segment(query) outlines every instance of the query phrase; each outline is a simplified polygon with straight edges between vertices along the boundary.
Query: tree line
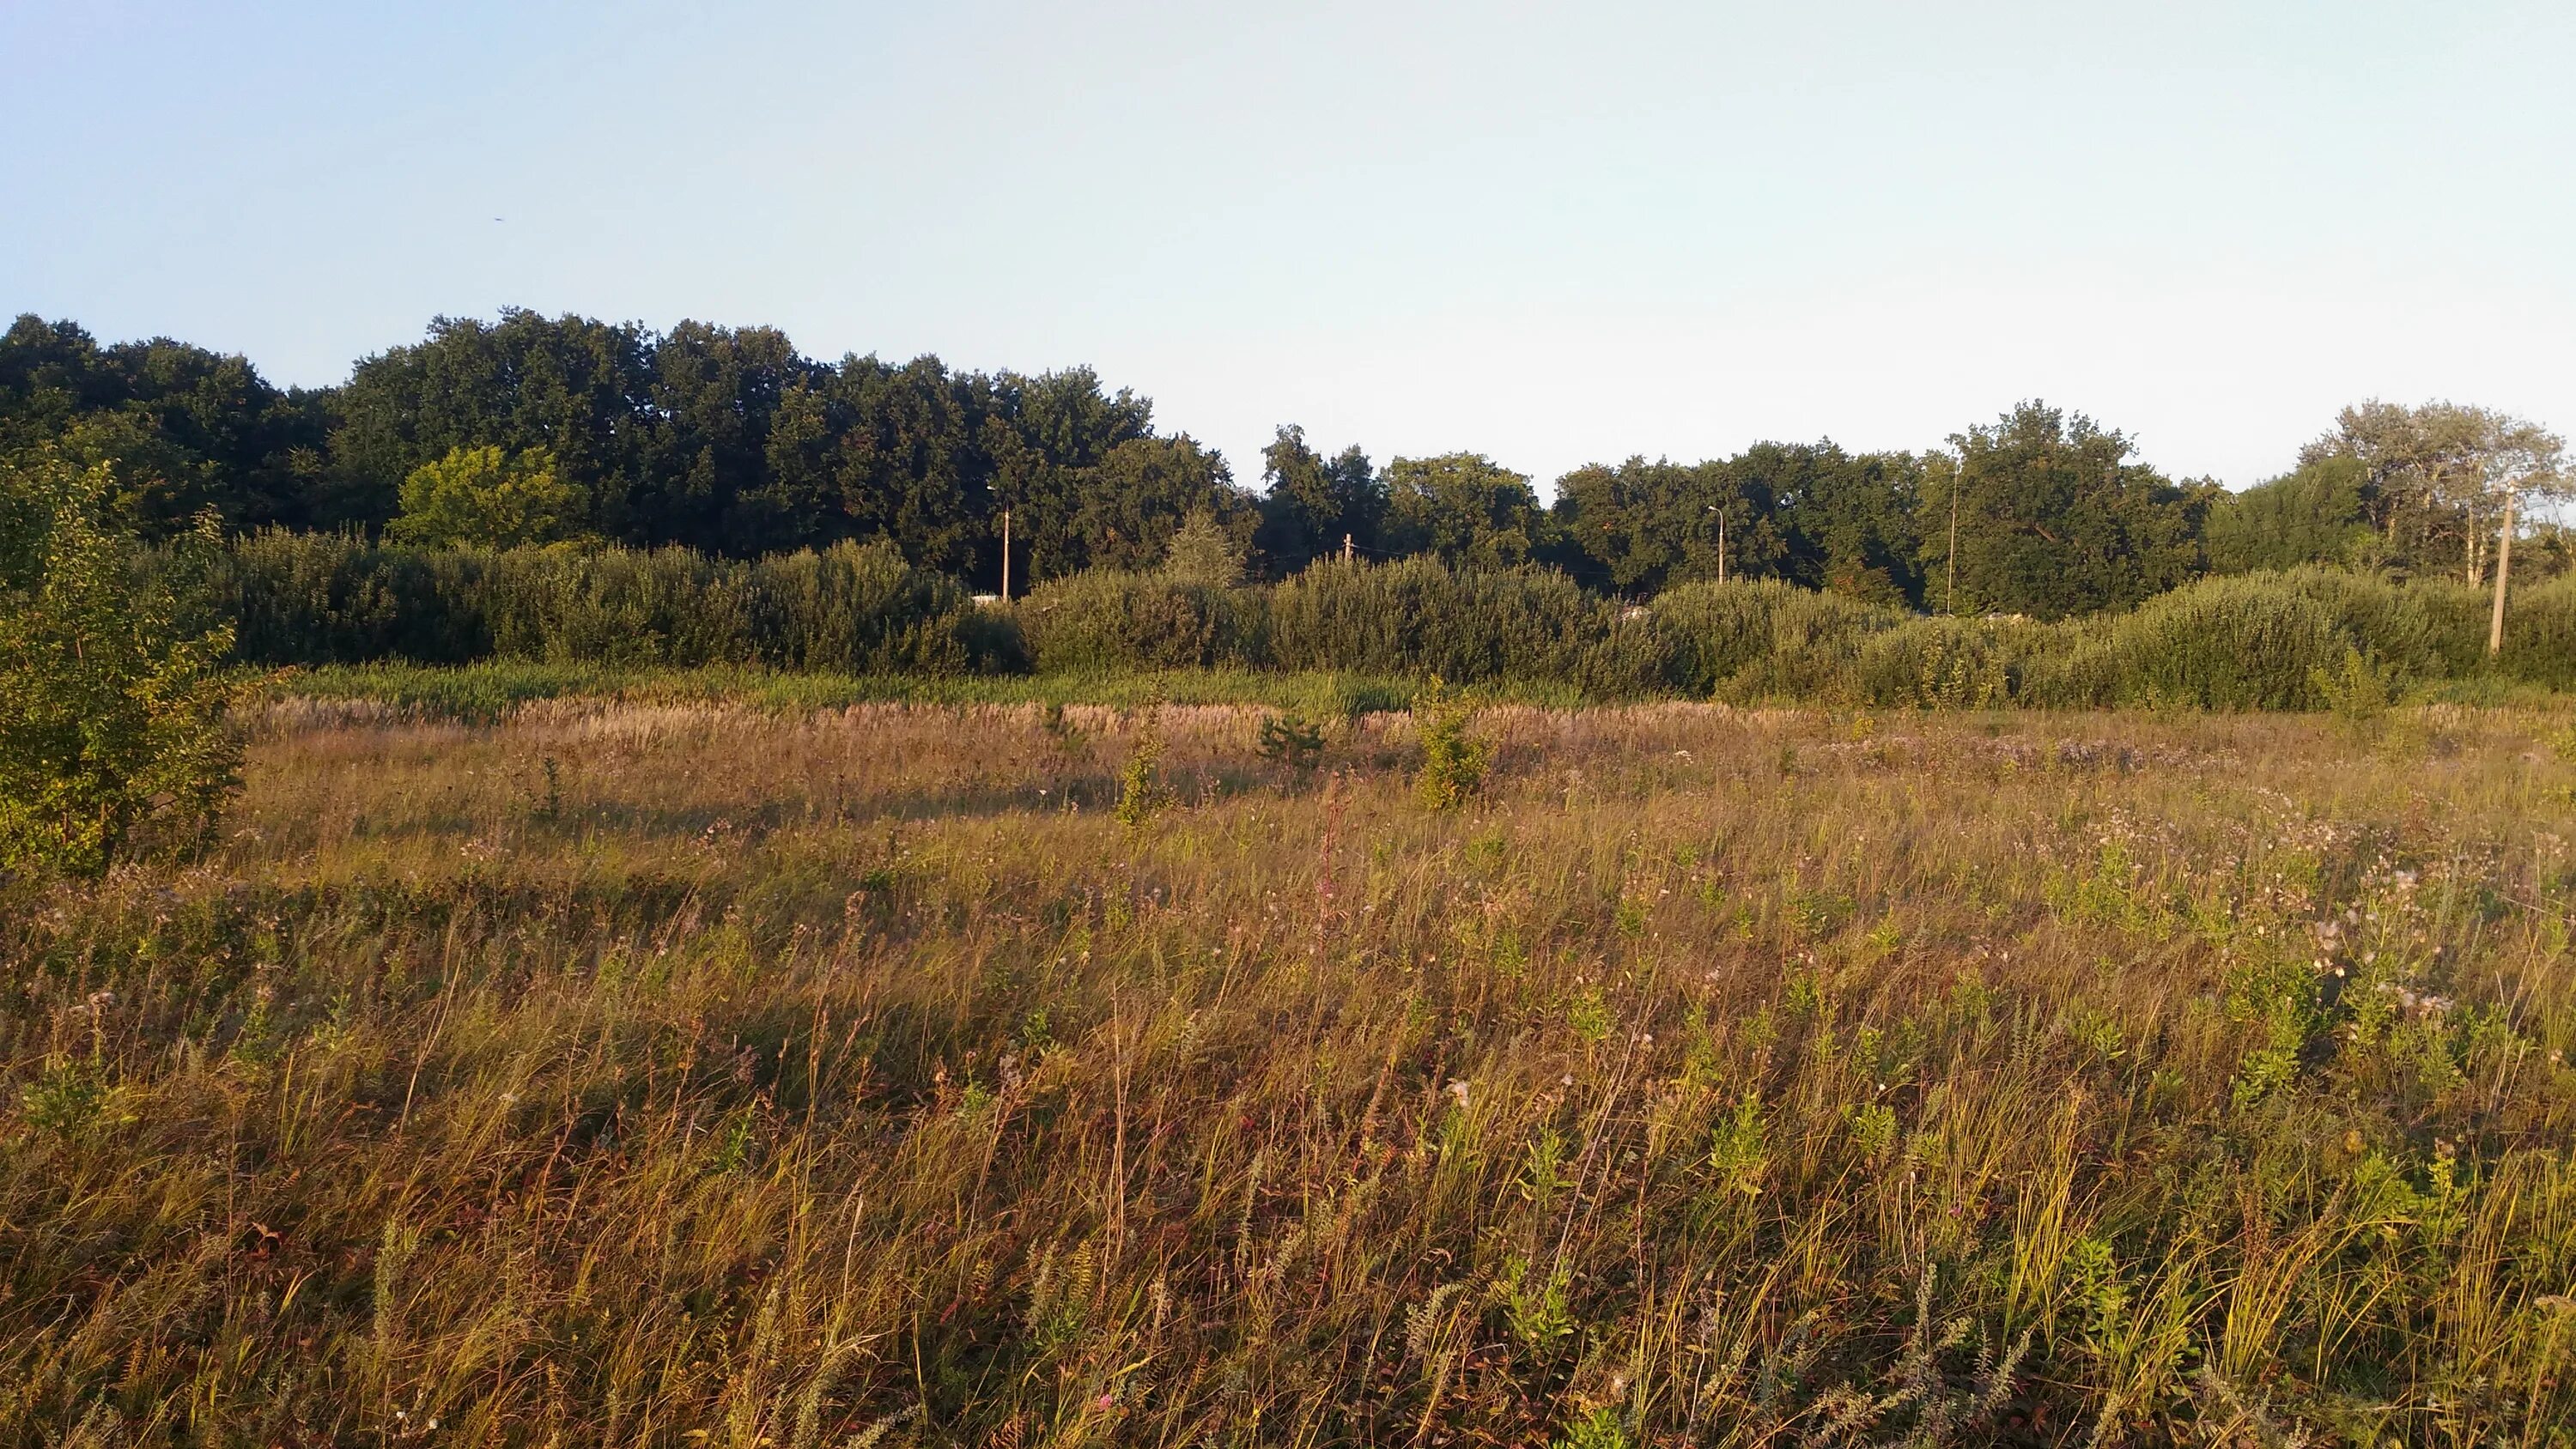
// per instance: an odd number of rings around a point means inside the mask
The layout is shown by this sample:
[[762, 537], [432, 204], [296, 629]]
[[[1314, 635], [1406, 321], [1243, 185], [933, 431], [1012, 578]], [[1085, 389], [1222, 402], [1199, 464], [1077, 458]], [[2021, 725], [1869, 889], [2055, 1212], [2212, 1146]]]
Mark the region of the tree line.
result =
[[1849, 452], [1831, 442], [1759, 444], [1727, 459], [1688, 463], [1633, 457], [1564, 474], [1545, 503], [1530, 478], [1475, 452], [1376, 463], [1357, 446], [1328, 450], [1287, 425], [1263, 451], [1258, 489], [1191, 437], [1157, 430], [1150, 401], [1083, 368], [1030, 376], [953, 370], [938, 359], [806, 358], [781, 331], [686, 322], [668, 331], [512, 310], [494, 320], [436, 319], [424, 339], [363, 358], [337, 388], [278, 389], [244, 359], [165, 339], [102, 345], [74, 323], [22, 315], [0, 340], [0, 460], [39, 452], [108, 475], [117, 514], [145, 537], [169, 538], [210, 513], [227, 532], [350, 530], [410, 543], [505, 546], [590, 541], [745, 558], [886, 541], [910, 563], [990, 591], [1002, 579], [1006, 534], [1014, 592], [1085, 570], [1157, 568], [1183, 547], [1213, 548], [1253, 578], [1286, 579], [1321, 558], [1435, 558], [1455, 570], [1555, 567], [1594, 592], [1641, 599], [1693, 581], [1775, 579], [1900, 609], [2058, 618], [2131, 607], [2197, 576], [2321, 563], [2478, 583], [2492, 575], [2500, 537], [2520, 536], [2516, 573], [2564, 568], [2565, 535], [2509, 513], [2564, 491], [2561, 441], [2534, 424], [2475, 406], [2370, 402], [2346, 409], [2282, 477], [2241, 492], [2165, 474], [2139, 458], [2131, 438], [2082, 415], [2032, 401], [1922, 452]]

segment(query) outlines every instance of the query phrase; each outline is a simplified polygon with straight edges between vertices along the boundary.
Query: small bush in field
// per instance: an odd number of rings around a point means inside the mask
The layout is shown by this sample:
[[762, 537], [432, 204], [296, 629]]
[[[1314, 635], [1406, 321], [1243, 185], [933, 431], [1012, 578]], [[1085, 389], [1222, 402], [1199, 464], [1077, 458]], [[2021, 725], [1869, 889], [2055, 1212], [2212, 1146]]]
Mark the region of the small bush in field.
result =
[[0, 870], [40, 867], [97, 876], [140, 841], [186, 850], [205, 839], [236, 783], [241, 751], [224, 718], [237, 688], [218, 666], [232, 639], [229, 628], [191, 628], [180, 595], [192, 568], [215, 544], [211, 517], [159, 569], [142, 567], [132, 540], [116, 531], [106, 513], [112, 478], [105, 465], [85, 472], [51, 460], [0, 470]]
[[2331, 671], [2322, 667], [2311, 670], [2311, 682], [2316, 693], [2347, 727], [2356, 731], [2368, 731], [2382, 720], [2394, 702], [2394, 691], [2385, 672], [2358, 648], [2348, 647], [2339, 666]]
[[1137, 741], [1120, 772], [1121, 790], [1114, 814], [1120, 823], [1132, 831], [1142, 829], [1172, 803], [1172, 793], [1161, 777], [1160, 762], [1164, 747], [1160, 734], [1149, 728]]
[[1312, 769], [1320, 759], [1324, 746], [1323, 732], [1320, 725], [1294, 713], [1272, 714], [1264, 719], [1259, 732], [1257, 751], [1261, 759], [1302, 771]]
[[1415, 698], [1414, 714], [1424, 754], [1416, 782], [1416, 796], [1426, 809], [1444, 811], [1459, 808], [1482, 784], [1490, 754], [1485, 744], [1468, 736], [1467, 727], [1474, 711], [1468, 703], [1437, 681]]

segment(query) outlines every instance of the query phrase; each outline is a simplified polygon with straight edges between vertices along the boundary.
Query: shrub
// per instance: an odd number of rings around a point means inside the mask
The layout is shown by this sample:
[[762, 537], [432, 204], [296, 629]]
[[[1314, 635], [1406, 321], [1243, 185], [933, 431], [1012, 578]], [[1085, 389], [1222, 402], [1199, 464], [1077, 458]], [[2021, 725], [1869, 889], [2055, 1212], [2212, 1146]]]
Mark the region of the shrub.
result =
[[194, 624], [185, 603], [193, 569], [217, 546], [211, 516], [178, 541], [159, 567], [105, 521], [113, 475], [104, 465], [84, 471], [51, 459], [0, 470], [0, 869], [48, 868], [95, 876], [135, 846], [191, 847], [204, 839], [237, 781], [239, 747], [224, 719], [235, 689], [217, 667], [231, 640], [230, 628]]
[[2248, 581], [2274, 580], [2324, 606], [2339, 628], [2367, 655], [2405, 679], [2428, 679], [2464, 675], [2479, 667], [2484, 644], [2485, 617], [2480, 592], [2449, 580], [2400, 584], [2381, 575], [2305, 567], [2282, 574], [2248, 574]]
[[2221, 709], [2306, 709], [2319, 703], [2313, 682], [2318, 671], [2338, 667], [2347, 644], [2327, 609], [2276, 574], [2208, 578], [2152, 599], [2113, 623], [2111, 635], [2122, 701]]
[[1417, 557], [1384, 564], [1326, 561], [1310, 567], [1270, 592], [1271, 661], [1289, 669], [1329, 669], [1414, 677], [1434, 676], [1464, 683], [1577, 681], [1611, 632], [1617, 606], [1589, 594], [1560, 571], [1534, 568], [1473, 572], [1454, 571], [1430, 557]]
[[2311, 681], [2314, 692], [2356, 735], [2366, 734], [2375, 729], [2393, 704], [2395, 695], [2388, 674], [2357, 647], [2347, 646], [2340, 666], [2330, 671], [2321, 667], [2312, 671]]
[[428, 663], [459, 663], [492, 656], [545, 662], [656, 665], [762, 664], [785, 669], [946, 674], [1020, 667], [1020, 646], [1009, 616], [977, 609], [954, 581], [910, 565], [885, 541], [773, 556], [750, 562], [717, 559], [684, 549], [634, 550], [620, 548], [418, 549], [338, 535], [264, 533], [234, 543], [208, 586], [215, 606], [237, 621], [239, 656], [264, 663], [305, 664], [407, 659]]
[[1324, 747], [1323, 731], [1320, 725], [1294, 713], [1279, 713], [1265, 717], [1258, 733], [1257, 753], [1264, 760], [1300, 771], [1310, 770], [1319, 761]]
[[1092, 570], [1053, 580], [1034, 591], [1014, 609], [1032, 661], [1041, 670], [1169, 669], [1264, 663], [1262, 598], [1258, 590], [1225, 588], [1166, 576]]
[[1856, 665], [1860, 697], [1875, 706], [1929, 709], [1997, 709], [2014, 701], [2021, 664], [2052, 631], [2047, 626], [2025, 621], [1933, 617], [1912, 620], [1868, 636], [1861, 643]]
[[427, 663], [461, 663], [491, 654], [492, 642], [476, 596], [493, 555], [485, 551], [432, 550], [375, 546], [351, 533], [306, 533], [268, 530], [234, 541], [214, 562], [207, 580], [211, 604], [234, 622], [236, 657], [257, 663], [311, 665], [401, 658]]
[[1731, 698], [1849, 698], [1859, 694], [1858, 662], [1864, 640], [1903, 621], [1899, 611], [1836, 594], [1806, 590], [1780, 579], [1688, 584], [1657, 597], [1654, 611], [1682, 640], [1676, 672], [1700, 693], [1715, 692]]
[[1160, 767], [1164, 746], [1159, 731], [1149, 727], [1139, 737], [1121, 769], [1121, 790], [1114, 817], [1130, 831], [1141, 830], [1173, 802], [1172, 792], [1162, 777]]
[[1436, 679], [1431, 687], [1416, 696], [1413, 712], [1424, 756], [1416, 782], [1417, 797], [1426, 808], [1437, 811], [1456, 809], [1480, 787], [1488, 764], [1488, 747], [1465, 732], [1473, 714], [1471, 705]]
[[2509, 596], [2503, 647], [2496, 666], [2511, 678], [2556, 689], [2576, 689], [2576, 575], [2564, 575]]

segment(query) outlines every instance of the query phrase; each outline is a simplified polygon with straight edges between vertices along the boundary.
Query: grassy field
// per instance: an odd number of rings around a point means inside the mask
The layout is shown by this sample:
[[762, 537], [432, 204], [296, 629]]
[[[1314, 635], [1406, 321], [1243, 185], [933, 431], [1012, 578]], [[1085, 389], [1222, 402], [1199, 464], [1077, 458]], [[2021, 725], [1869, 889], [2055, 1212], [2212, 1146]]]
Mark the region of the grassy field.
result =
[[2569, 981], [2576, 768], [2551, 747], [2563, 713], [2405, 709], [2366, 738], [2326, 717], [1487, 709], [1492, 773], [1460, 812], [1417, 804], [1411, 721], [1339, 707], [1318, 769], [1258, 757], [1259, 705], [889, 701], [854, 683], [740, 703], [724, 690], [465, 686], [455, 709], [311, 676], [315, 696], [266, 704], [226, 842], [199, 866], [123, 870], [101, 886], [0, 885], [6, 1121], [0, 1129], [0, 1437], [15, 1443], [843, 1446], [1150, 1444], [2557, 1444], [2576, 1442], [2576, 987]]

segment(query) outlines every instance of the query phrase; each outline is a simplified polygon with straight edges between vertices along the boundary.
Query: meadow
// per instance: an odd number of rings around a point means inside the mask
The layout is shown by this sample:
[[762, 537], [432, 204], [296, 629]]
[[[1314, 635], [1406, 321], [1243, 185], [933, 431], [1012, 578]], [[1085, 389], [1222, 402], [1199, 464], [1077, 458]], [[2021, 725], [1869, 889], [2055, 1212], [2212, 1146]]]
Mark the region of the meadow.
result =
[[[2576, 737], [2563, 706], [2404, 706], [2378, 716], [1489, 704], [1468, 719], [1455, 809], [1426, 808], [1414, 717], [1306, 694], [1251, 704], [360, 680], [262, 703], [224, 839], [202, 861], [122, 866], [100, 884], [0, 881], [0, 1437], [18, 1443], [777, 1446], [2576, 1443]], [[1263, 731], [1284, 706], [1318, 711], [1320, 750]]]

